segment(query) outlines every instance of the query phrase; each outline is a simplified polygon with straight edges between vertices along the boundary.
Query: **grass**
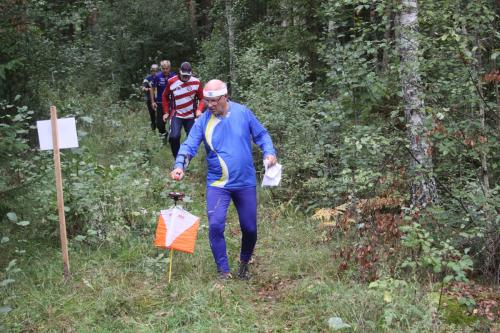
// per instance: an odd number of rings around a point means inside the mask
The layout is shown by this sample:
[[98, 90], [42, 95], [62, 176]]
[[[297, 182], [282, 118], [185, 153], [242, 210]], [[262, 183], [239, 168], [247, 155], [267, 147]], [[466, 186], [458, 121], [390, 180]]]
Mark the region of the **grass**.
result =
[[[71, 279], [65, 281], [62, 276], [62, 264], [58, 245], [38, 238], [26, 244], [26, 253], [20, 261], [21, 272], [16, 274], [16, 282], [3, 289], [4, 303], [12, 306], [13, 310], [0, 316], [0, 330], [6, 332], [328, 332], [328, 318], [339, 317], [351, 326], [343, 332], [444, 332], [461, 330], [441, 322], [435, 312], [435, 306], [419, 285], [400, 290], [392, 303], [384, 302], [384, 291], [370, 289], [367, 285], [338, 274], [333, 256], [335, 243], [321, 241], [321, 233], [314, 222], [301, 214], [292, 212], [272, 200], [267, 190], [259, 189], [259, 237], [251, 269], [253, 277], [250, 281], [230, 280], [223, 284], [218, 283], [214, 264], [208, 242], [208, 229], [204, 206], [204, 182], [203, 151], [191, 165], [188, 177], [183, 183], [173, 183], [167, 179], [171, 159], [169, 148], [159, 146], [159, 138], [148, 129], [146, 109], [139, 112], [120, 112], [114, 122], [122, 124], [115, 127], [96, 125], [85, 141], [101, 164], [119, 163], [119, 152], [133, 153], [139, 149], [147, 149], [149, 164], [162, 171], [150, 177], [162, 178], [167, 187], [158, 190], [183, 190], [193, 201], [185, 204], [188, 210], [202, 218], [195, 254], [174, 253], [172, 284], [167, 283], [168, 253], [152, 246], [156, 218], [151, 213], [139, 221], [126, 237], [99, 245], [70, 240]], [[227, 246], [232, 270], [236, 269], [241, 237], [235, 208], [231, 206], [226, 227]], [[170, 204], [163, 195], [146, 196], [152, 202], [143, 202], [144, 207], [166, 208]]]
[[[290, 227], [291, 220], [280, 220], [274, 223], [261, 224], [261, 237], [252, 269], [255, 276], [249, 283], [234, 279], [223, 285], [218, 284], [206, 236], [206, 228], [201, 228], [196, 251], [193, 256], [175, 252], [172, 284], [167, 284], [167, 254], [154, 248], [150, 238], [131, 238], [118, 244], [107, 245], [96, 250], [72, 242], [71, 252], [72, 278], [66, 281], [61, 277], [60, 253], [55, 249], [31, 256], [18, 279], [15, 292], [14, 309], [8, 316], [11, 329], [23, 331], [105, 331], [157, 332], [159, 328], [175, 331], [259, 331], [274, 331], [286, 328], [314, 327], [318, 316], [313, 314], [320, 310], [324, 313], [335, 302], [330, 293], [325, 293], [328, 283], [324, 281], [327, 270], [317, 268], [331, 252], [326, 245], [316, 246], [317, 251], [293, 251], [289, 253], [275, 234], [290, 235], [289, 241], [300, 242], [302, 237]], [[229, 236], [228, 245], [234, 268], [238, 251], [238, 233]], [[228, 229], [235, 230], [233, 222]], [[325, 326], [323, 321], [317, 327]]]

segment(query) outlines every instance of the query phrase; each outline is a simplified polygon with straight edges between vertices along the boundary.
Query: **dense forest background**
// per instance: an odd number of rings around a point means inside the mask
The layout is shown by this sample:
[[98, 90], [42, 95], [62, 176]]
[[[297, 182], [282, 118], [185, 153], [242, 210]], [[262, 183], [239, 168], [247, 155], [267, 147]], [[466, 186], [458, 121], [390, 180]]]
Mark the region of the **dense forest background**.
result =
[[[324, 263], [362, 283], [377, 281], [413, 281], [437, 283], [441, 290], [450, 283], [471, 281], [497, 286], [500, 281], [499, 257], [500, 187], [500, 123], [498, 2], [493, 0], [468, 1], [458, 0], [265, 0], [120, 0], [93, 0], [48, 1], [5, 0], [0, 3], [0, 192], [2, 293], [6, 296], [1, 312], [11, 312], [11, 298], [28, 243], [49, 239], [57, 247], [57, 219], [51, 155], [37, 151], [35, 120], [48, 119], [49, 105], [57, 105], [61, 116], [76, 116], [82, 147], [64, 152], [63, 166], [69, 238], [93, 248], [121, 239], [152, 219], [136, 212], [159, 208], [152, 203], [163, 197], [170, 161], [154, 166], [156, 148], [142, 139], [135, 141], [119, 120], [120, 114], [139, 105], [147, 123], [139, 87], [151, 64], [169, 58], [175, 71], [182, 61], [191, 61], [196, 76], [205, 82], [215, 77], [229, 82], [232, 98], [249, 106], [269, 130], [286, 171], [282, 186], [267, 193], [274, 210], [307, 218], [319, 225], [320, 241], [334, 244], [333, 260]], [[117, 141], [100, 141], [93, 136], [100, 131], [116, 135]], [[461, 305], [474, 306], [479, 301], [470, 295], [463, 297]], [[498, 303], [496, 307], [479, 310], [498, 319]], [[144, 181], [140, 168], [147, 168], [156, 175]], [[130, 141], [139, 151], [120, 151]], [[92, 157], [105, 151], [104, 158], [97, 162]], [[378, 284], [387, 291], [395, 285]]]

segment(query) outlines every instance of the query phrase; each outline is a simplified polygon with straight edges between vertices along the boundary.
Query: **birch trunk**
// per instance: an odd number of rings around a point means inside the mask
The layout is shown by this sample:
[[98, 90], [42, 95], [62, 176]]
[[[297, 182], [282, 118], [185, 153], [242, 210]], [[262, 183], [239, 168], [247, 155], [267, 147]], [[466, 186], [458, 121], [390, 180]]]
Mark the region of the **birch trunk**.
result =
[[402, 11], [400, 17], [400, 28], [399, 45], [401, 61], [400, 67], [404, 104], [404, 109], [407, 126], [407, 133], [410, 141], [411, 165], [413, 176], [411, 190], [411, 198], [412, 206], [417, 207], [424, 207], [428, 204], [436, 201], [437, 195], [435, 180], [432, 175], [433, 166], [432, 163], [432, 152], [427, 135], [425, 124], [426, 122], [419, 70], [418, 7], [417, 0], [402, 0]]
[[225, 8], [227, 21], [228, 33], [228, 38], [229, 60], [229, 84], [231, 89], [231, 93], [234, 95], [235, 94], [234, 89], [234, 84], [236, 80], [235, 63], [234, 58], [235, 60], [235, 27], [233, 11], [233, 7], [232, 0], [225, 0]]

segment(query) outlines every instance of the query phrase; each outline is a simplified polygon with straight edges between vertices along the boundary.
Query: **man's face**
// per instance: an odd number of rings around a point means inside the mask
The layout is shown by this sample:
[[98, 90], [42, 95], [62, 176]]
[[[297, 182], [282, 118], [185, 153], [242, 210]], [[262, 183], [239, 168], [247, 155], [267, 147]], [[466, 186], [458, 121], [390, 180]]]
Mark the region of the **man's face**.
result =
[[167, 75], [170, 71], [170, 66], [164, 65], [162, 65], [161, 68], [162, 73], [165, 75]]
[[209, 111], [213, 114], [217, 116], [222, 114], [226, 111], [227, 105], [227, 96], [218, 96], [220, 97], [207, 98], [203, 99], [208, 107]]
[[152, 68], [151, 70], [151, 74], [154, 75], [157, 73], [157, 69], [156, 68]]
[[181, 73], [180, 78], [180, 79], [182, 82], [186, 82], [189, 81], [189, 80], [191, 76], [192, 75], [182, 75]]

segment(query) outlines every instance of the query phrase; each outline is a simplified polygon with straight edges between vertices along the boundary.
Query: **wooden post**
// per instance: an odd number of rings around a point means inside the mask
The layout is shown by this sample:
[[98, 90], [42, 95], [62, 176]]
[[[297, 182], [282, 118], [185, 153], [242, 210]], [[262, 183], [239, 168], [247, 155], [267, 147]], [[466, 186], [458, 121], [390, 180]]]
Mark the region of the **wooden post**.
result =
[[50, 110], [51, 114], [51, 120], [52, 136], [54, 160], [56, 185], [57, 200], [60, 228], [60, 234], [62, 255], [64, 267], [64, 275], [66, 279], [69, 278], [70, 270], [68, 250], [65, 219], [64, 204], [62, 181], [61, 165], [60, 161], [59, 140], [58, 134], [57, 111], [55, 106], [51, 106]]
[[173, 253], [174, 251], [171, 247], [170, 252], [169, 268], [168, 279], [168, 280], [169, 285], [171, 281], [172, 269]]

